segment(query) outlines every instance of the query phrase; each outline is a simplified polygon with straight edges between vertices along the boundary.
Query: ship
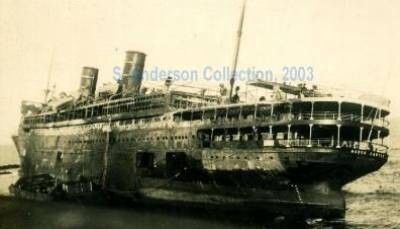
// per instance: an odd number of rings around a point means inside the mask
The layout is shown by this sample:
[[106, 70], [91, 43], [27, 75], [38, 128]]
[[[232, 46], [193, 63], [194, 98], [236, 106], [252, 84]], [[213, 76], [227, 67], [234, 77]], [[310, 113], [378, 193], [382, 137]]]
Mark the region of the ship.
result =
[[[241, 96], [232, 76], [229, 89], [221, 84], [217, 94], [209, 94], [206, 90], [190, 91], [172, 89], [173, 81], [169, 77], [161, 89], [150, 90], [142, 86], [146, 54], [138, 51], [127, 51], [121, 80], [114, 85], [107, 85], [97, 88], [98, 68], [83, 67], [79, 89], [75, 94], [62, 93], [39, 103], [23, 101], [21, 107], [22, 116], [18, 131], [13, 137], [20, 159], [20, 179], [9, 188], [16, 197], [38, 199], [57, 199], [86, 198], [102, 193], [129, 200], [139, 204], [175, 206], [179, 208], [212, 209], [234, 213], [245, 211], [249, 214], [280, 216], [289, 215], [311, 218], [342, 218], [345, 214], [345, 201], [342, 189], [344, 185], [377, 170], [388, 161], [388, 147], [385, 141], [389, 135], [389, 101], [382, 97], [363, 93], [356, 95], [327, 90], [303, 84], [296, 85], [260, 80], [247, 82], [248, 86], [262, 91], [262, 95], [253, 100]], [[234, 70], [237, 62], [238, 45], [235, 53]]]

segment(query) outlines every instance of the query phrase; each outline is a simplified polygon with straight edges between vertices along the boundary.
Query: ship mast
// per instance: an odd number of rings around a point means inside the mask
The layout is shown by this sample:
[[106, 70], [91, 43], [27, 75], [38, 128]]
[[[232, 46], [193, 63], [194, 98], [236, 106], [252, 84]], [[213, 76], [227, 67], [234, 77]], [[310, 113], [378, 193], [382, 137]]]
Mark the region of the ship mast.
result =
[[229, 97], [229, 101], [232, 102], [232, 95], [233, 93], [235, 80], [237, 65], [239, 54], [241, 39], [243, 25], [245, 13], [246, 4], [246, 0], [243, 1], [243, 2], [241, 15], [239, 23], [239, 27], [237, 33], [236, 41], [235, 54], [234, 52], [233, 68], [231, 73], [230, 86]]
[[49, 67], [47, 79], [46, 89], [44, 91], [44, 103], [46, 104], [48, 100], [48, 97], [50, 93], [51, 92], [49, 88], [50, 86], [50, 81], [52, 72], [54, 57], [54, 52], [53, 50], [52, 54]]

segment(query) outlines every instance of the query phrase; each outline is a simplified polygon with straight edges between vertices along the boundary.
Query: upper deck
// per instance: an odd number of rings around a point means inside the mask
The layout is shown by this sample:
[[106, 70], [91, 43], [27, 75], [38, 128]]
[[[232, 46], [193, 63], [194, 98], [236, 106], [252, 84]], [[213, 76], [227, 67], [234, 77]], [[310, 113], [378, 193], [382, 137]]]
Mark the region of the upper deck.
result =
[[61, 123], [63, 125], [102, 122], [111, 120], [149, 118], [162, 115], [174, 109], [194, 107], [201, 107], [206, 105], [215, 104], [218, 102], [218, 98], [211, 96], [202, 96], [197, 94], [180, 92], [178, 91], [172, 91], [168, 93], [163, 93], [159, 92], [131, 97], [113, 99], [112, 97], [106, 100], [102, 100], [87, 104], [83, 103], [71, 106], [65, 109], [35, 114], [29, 114], [24, 117], [23, 124], [24, 128], [33, 127], [41, 128], [40, 127], [56, 125]]
[[190, 121], [207, 120], [212, 120], [221, 121], [225, 120], [244, 121], [249, 120], [278, 122], [288, 122], [292, 124], [336, 124], [344, 122], [348, 122], [372, 125], [379, 127], [388, 128], [389, 124], [387, 118], [389, 111], [383, 106], [369, 102], [365, 102], [360, 100], [351, 99], [324, 97], [326, 98], [310, 98], [292, 99], [277, 101], [250, 103], [245, 103], [222, 105], [178, 110], [174, 114], [174, 120]]
[[[241, 130], [251, 132], [254, 128], [266, 131], [268, 129], [269, 138], [287, 140], [298, 137], [312, 141], [315, 137], [326, 140], [342, 139], [364, 141], [368, 141], [385, 138], [389, 133], [387, 116], [389, 116], [388, 103], [363, 97], [352, 97], [336, 96], [298, 87], [267, 82], [257, 82], [259, 86], [268, 88], [273, 87], [275, 92], [279, 90], [296, 95], [298, 97], [283, 99], [274, 99], [270, 101], [246, 102], [233, 103], [224, 101], [223, 97], [209, 96], [199, 93], [191, 93], [179, 91], [160, 92], [113, 99], [113, 95], [107, 100], [92, 103], [73, 106], [68, 109], [25, 116], [22, 127], [26, 130], [34, 128], [47, 128], [67, 126], [77, 126], [92, 123], [104, 123], [119, 122], [133, 124], [132, 129], [141, 129], [141, 123], [146, 123], [146, 128], [151, 128], [165, 122], [169, 122], [177, 128], [188, 126], [184, 123], [190, 123], [190, 126], [208, 131], [213, 130], [223, 133], [227, 130]], [[290, 137], [291, 131], [299, 135]], [[282, 89], [275, 89], [278, 85]], [[264, 133], [260, 132], [258, 138]]]
[[306, 98], [267, 102], [222, 105], [195, 109], [183, 109], [173, 113], [173, 120], [180, 126], [190, 122], [189, 126], [199, 129], [198, 134], [203, 146], [207, 148], [258, 148], [267, 146], [274, 147], [320, 147], [337, 148], [346, 147], [368, 150], [372, 148], [378, 152], [386, 155], [388, 148], [383, 141], [389, 134], [389, 123], [387, 119], [389, 111], [377, 104], [362, 101], [342, 98], [338, 100], [330, 97], [322, 98]]

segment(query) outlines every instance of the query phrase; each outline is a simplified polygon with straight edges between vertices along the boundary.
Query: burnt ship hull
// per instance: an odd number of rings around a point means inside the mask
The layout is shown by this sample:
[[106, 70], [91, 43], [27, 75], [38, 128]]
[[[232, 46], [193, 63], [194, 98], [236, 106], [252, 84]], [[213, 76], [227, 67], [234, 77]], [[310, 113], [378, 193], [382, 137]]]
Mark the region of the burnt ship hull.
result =
[[[9, 188], [17, 196], [39, 199], [65, 199], [97, 197], [103, 194], [137, 203], [220, 210], [238, 213], [245, 211], [250, 215], [299, 215], [303, 217], [342, 217], [346, 209], [341, 189], [343, 185], [378, 169], [387, 161], [387, 149], [384, 140], [389, 134], [387, 118], [389, 113], [387, 100], [363, 95], [353, 98], [329, 94], [314, 87], [310, 90], [304, 85], [294, 86], [258, 80], [247, 85], [274, 91], [272, 95], [262, 92], [262, 96], [254, 101], [241, 101], [237, 89], [234, 96], [232, 87], [228, 98], [226, 87], [220, 86], [220, 95], [210, 95], [204, 90], [199, 93], [170, 90], [172, 79], [168, 78], [165, 83], [166, 90], [148, 90], [141, 87], [145, 58], [145, 53], [129, 51], [126, 56], [122, 79], [116, 90], [102, 89], [96, 95], [97, 69], [84, 66], [78, 97], [64, 95], [37, 105], [22, 103], [23, 118], [17, 134], [13, 138], [21, 159], [20, 180]], [[266, 100], [267, 95], [271, 96], [271, 101]]]
[[[21, 158], [21, 176], [30, 182], [15, 184], [11, 189], [16, 196], [38, 199], [63, 198], [67, 199], [94, 196], [96, 192], [107, 193], [138, 203], [199, 209], [213, 209], [217, 211], [267, 215], [275, 216], [286, 215], [305, 217], [343, 217], [345, 212], [345, 203], [341, 189], [343, 185], [380, 168], [387, 161], [387, 155], [379, 153], [349, 148], [310, 146], [295, 144], [288, 145], [284, 142], [278, 146], [256, 147], [263, 143], [256, 140], [232, 147], [214, 146], [199, 147], [199, 132], [204, 125], [182, 126], [178, 124], [164, 123], [162, 129], [150, 123], [139, 130], [121, 126], [118, 121], [109, 123], [54, 127], [26, 131], [21, 128], [20, 135], [13, 137]], [[30, 184], [35, 183], [36, 177], [43, 180], [43, 175], [49, 175], [50, 185], [42, 187], [39, 180], [39, 188], [33, 188]]]

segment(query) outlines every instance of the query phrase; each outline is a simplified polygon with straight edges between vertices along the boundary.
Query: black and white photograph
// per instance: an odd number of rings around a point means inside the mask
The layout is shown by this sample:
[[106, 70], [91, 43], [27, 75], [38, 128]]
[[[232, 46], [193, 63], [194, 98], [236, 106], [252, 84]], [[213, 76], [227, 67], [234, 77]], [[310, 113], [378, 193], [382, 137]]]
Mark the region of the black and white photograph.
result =
[[309, 228], [392, 229], [400, 227], [400, 2], [371, 0], [198, 0], [194, 1], [174, 0], [0, 0], [0, 229], [75, 229], [102, 228], [106, 229], [243, 228]]

